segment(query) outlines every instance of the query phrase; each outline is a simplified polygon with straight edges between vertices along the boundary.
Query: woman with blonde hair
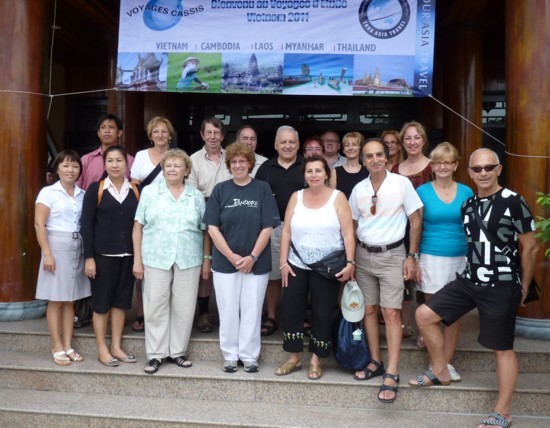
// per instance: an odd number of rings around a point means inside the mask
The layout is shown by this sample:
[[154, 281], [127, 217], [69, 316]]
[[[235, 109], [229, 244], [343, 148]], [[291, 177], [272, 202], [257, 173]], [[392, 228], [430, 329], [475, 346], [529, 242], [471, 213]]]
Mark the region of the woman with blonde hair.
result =
[[[152, 145], [150, 148], [137, 152], [131, 171], [131, 181], [144, 187], [156, 181], [163, 179], [162, 169], [160, 163], [164, 155], [170, 147], [170, 144], [175, 135], [174, 127], [168, 119], [160, 116], [156, 116], [149, 121], [146, 127], [146, 131]], [[132, 330], [138, 332], [143, 332], [145, 327], [144, 323], [143, 308], [142, 286], [141, 281], [136, 280], [136, 319], [132, 326]]]
[[[459, 160], [459, 154], [456, 148], [448, 142], [440, 143], [431, 153], [430, 158], [431, 166], [434, 172], [434, 180], [419, 187], [417, 192], [423, 203], [423, 218], [422, 233], [420, 245], [420, 276], [417, 287], [423, 292], [427, 300], [446, 284], [454, 280], [457, 272], [461, 273], [466, 268], [466, 261], [467, 243], [462, 224], [461, 207], [465, 201], [474, 195], [472, 190], [467, 186], [453, 180], [453, 173], [457, 171]], [[460, 320], [444, 328], [444, 349], [452, 381], [460, 381], [461, 377], [451, 363], [458, 342], [460, 330]]]
[[342, 191], [348, 200], [355, 185], [369, 176], [368, 170], [361, 164], [360, 157], [362, 145], [365, 137], [359, 132], [347, 132], [342, 139], [343, 151], [346, 157], [343, 165], [334, 168], [332, 172], [329, 184], [331, 188]]
[[205, 202], [203, 194], [186, 181], [192, 166], [190, 157], [182, 149], [169, 149], [161, 160], [164, 179], [154, 183], [144, 189], [136, 212], [132, 235], [134, 252], [133, 273], [137, 279], [144, 279], [143, 294], [145, 321], [145, 343], [148, 362], [143, 369], [148, 375], [158, 372], [164, 358], [183, 368], [192, 367], [187, 352], [195, 312], [199, 275], [206, 279], [210, 276], [210, 242], [205, 236], [202, 220], [205, 208]]

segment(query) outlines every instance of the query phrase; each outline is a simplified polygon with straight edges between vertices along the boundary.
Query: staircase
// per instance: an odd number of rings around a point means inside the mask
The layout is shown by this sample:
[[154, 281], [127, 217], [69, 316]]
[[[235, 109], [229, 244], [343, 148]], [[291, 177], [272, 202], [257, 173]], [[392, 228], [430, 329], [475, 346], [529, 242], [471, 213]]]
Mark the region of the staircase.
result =
[[[185, 369], [165, 362], [156, 375], [148, 375], [143, 372], [145, 359], [143, 334], [135, 333], [127, 325], [123, 343], [127, 351], [138, 356], [138, 364], [124, 364], [115, 368], [104, 367], [97, 361], [94, 335], [90, 325], [75, 331], [74, 346], [87, 360], [64, 367], [55, 365], [50, 354], [50, 340], [45, 319], [28, 321], [0, 323], [0, 427], [7, 427], [145, 427], [204, 426], [289, 427], [475, 427], [492, 409], [497, 393], [493, 354], [476, 344], [478, 315], [474, 311], [465, 317], [461, 339], [454, 363], [463, 380], [450, 386], [421, 389], [408, 387], [408, 380], [428, 368], [427, 352], [415, 349], [413, 337], [403, 342], [400, 364], [401, 384], [396, 402], [388, 405], [376, 400], [381, 378], [360, 382], [353, 380], [351, 373], [338, 368], [333, 358], [326, 362], [323, 378], [314, 382], [307, 379], [308, 354], [303, 357], [304, 370], [282, 377], [275, 376], [272, 371], [286, 359], [282, 347], [281, 331], [263, 340], [259, 373], [247, 374], [240, 367], [238, 373], [228, 374], [221, 371], [222, 361], [216, 330], [213, 334], [193, 333], [189, 351], [194, 367]], [[516, 344], [521, 370], [512, 405], [514, 427], [550, 427], [550, 343], [516, 338]]]

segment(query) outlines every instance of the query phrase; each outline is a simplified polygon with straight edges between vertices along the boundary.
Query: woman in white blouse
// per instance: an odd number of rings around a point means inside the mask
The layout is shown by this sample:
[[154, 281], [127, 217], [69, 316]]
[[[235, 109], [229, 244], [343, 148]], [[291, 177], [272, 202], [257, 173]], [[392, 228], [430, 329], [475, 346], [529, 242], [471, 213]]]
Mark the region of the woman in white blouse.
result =
[[[143, 188], [152, 183], [163, 179], [160, 162], [164, 155], [170, 147], [170, 143], [175, 133], [173, 126], [169, 120], [160, 116], [156, 116], [147, 123], [146, 131], [152, 145], [150, 148], [137, 152], [131, 171], [131, 180], [133, 183], [140, 184]], [[132, 326], [132, 330], [138, 332], [143, 332], [145, 327], [144, 320], [142, 288], [141, 281], [137, 279], [135, 288], [136, 294], [136, 319]]]
[[41, 248], [42, 256], [37, 284], [36, 298], [48, 300], [47, 315], [48, 326], [52, 342], [52, 354], [55, 363], [61, 366], [83, 361], [83, 357], [71, 347], [74, 317], [74, 301], [91, 295], [89, 279], [84, 275], [84, 260], [80, 232], [80, 221], [84, 191], [74, 184], [82, 172], [81, 161], [77, 153], [71, 150], [59, 152], [53, 163], [53, 168], [59, 178], [57, 182], [41, 190], [36, 200], [35, 213], [35, 228], [38, 242]]

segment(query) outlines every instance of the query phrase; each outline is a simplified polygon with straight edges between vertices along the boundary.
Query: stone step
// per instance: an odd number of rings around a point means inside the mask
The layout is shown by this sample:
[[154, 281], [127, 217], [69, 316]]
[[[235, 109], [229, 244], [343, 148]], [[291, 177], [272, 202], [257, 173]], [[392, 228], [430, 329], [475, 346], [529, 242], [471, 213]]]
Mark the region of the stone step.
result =
[[[4, 427], [25, 427], [29, 426], [87, 428], [101, 427], [126, 428], [149, 427], [161, 428], [168, 427], [201, 427], [228, 426], [251, 427], [355, 427], [386, 428], [390, 427], [425, 428], [437, 427], [456, 428], [476, 426], [485, 414], [448, 413], [399, 410], [398, 406], [368, 410], [364, 407], [353, 409], [343, 409], [334, 405], [313, 408], [305, 405], [285, 405], [256, 402], [203, 401], [162, 397], [116, 396], [101, 394], [0, 389], [0, 424]], [[550, 425], [550, 418], [518, 416], [513, 415], [514, 427], [544, 428]]]
[[[0, 323], [0, 351], [27, 352], [37, 352], [48, 353], [51, 345], [46, 319], [29, 321]], [[455, 367], [461, 371], [480, 372], [495, 371], [494, 355], [492, 351], [483, 348], [468, 335], [461, 338], [454, 360]], [[515, 348], [520, 362], [520, 372], [525, 373], [550, 373], [550, 342], [516, 338]], [[222, 358], [219, 345], [217, 328], [211, 334], [203, 334], [193, 331], [189, 347], [189, 355], [193, 360], [218, 361]], [[428, 352], [416, 348], [414, 337], [403, 340], [400, 362], [401, 369], [416, 369], [428, 366]], [[280, 330], [273, 335], [262, 339], [261, 363], [278, 364], [284, 362], [285, 354], [282, 348], [282, 335]], [[89, 325], [75, 331], [73, 345], [82, 355], [91, 356], [98, 354], [92, 327]], [[123, 339], [123, 347], [129, 353], [145, 359], [145, 349], [144, 334], [133, 332], [128, 324]], [[385, 341], [381, 338], [382, 356], [383, 360], [387, 360]], [[324, 365], [331, 367], [337, 367], [335, 359], [331, 356]], [[304, 364], [309, 356], [304, 355]], [[305, 347], [307, 351], [307, 338]]]
[[[156, 375], [148, 375], [143, 372], [144, 359], [135, 364], [124, 364], [115, 368], [104, 367], [95, 359], [91, 358], [81, 363], [74, 363], [67, 367], [56, 366], [48, 353], [0, 351], [0, 384], [4, 389], [52, 391], [62, 393], [106, 394], [114, 396], [159, 397], [184, 400], [217, 401], [240, 403], [291, 406], [309, 406], [313, 412], [326, 406], [350, 409], [368, 409], [387, 410], [389, 406], [377, 401], [377, 392], [381, 383], [380, 378], [362, 382], [355, 381], [349, 372], [336, 367], [327, 368], [321, 380], [309, 381], [306, 376], [306, 367], [301, 371], [282, 377], [272, 374], [277, 365], [263, 362], [259, 373], [249, 374], [241, 370], [230, 375], [221, 371], [221, 361], [195, 361], [192, 368], [184, 369], [165, 362]], [[395, 408], [405, 411], [413, 411], [484, 414], [495, 402], [497, 394], [496, 375], [490, 372], [462, 372], [463, 381], [450, 386], [419, 389], [408, 386], [408, 380], [418, 374], [418, 370], [402, 369], [400, 374], [402, 380]], [[512, 404], [515, 414], [527, 416], [550, 417], [550, 374], [529, 373], [520, 375]]]

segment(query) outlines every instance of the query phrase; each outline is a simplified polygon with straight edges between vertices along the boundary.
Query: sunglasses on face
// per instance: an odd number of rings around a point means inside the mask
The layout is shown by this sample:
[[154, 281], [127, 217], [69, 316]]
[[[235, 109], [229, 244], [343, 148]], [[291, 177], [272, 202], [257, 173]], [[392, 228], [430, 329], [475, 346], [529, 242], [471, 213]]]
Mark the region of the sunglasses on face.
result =
[[492, 164], [494, 165], [477, 166], [469, 167], [472, 171], [476, 173], [481, 173], [484, 169], [484, 171], [489, 172], [493, 171], [495, 168], [499, 166], [499, 164]]

